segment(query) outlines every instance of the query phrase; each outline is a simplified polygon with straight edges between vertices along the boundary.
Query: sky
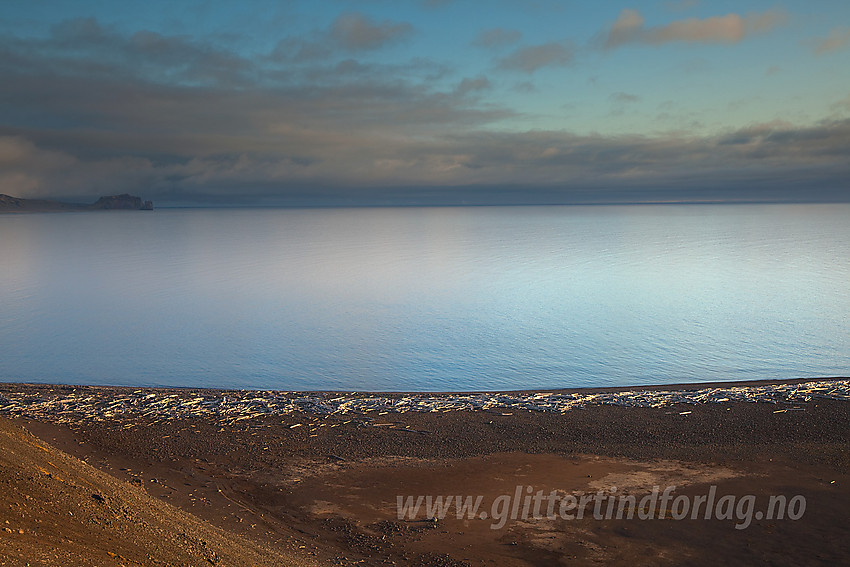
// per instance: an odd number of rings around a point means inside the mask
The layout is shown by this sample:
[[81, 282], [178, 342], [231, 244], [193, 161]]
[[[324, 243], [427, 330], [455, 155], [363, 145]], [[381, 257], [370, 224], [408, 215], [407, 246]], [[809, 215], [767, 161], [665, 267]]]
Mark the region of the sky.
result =
[[0, 193], [23, 197], [77, 200], [127, 192], [164, 204], [482, 204], [659, 201], [850, 201], [850, 2], [843, 0], [798, 1], [652, 0], [585, 2], [574, 0], [421, 0], [225, 1], [4, 0], [0, 8]]

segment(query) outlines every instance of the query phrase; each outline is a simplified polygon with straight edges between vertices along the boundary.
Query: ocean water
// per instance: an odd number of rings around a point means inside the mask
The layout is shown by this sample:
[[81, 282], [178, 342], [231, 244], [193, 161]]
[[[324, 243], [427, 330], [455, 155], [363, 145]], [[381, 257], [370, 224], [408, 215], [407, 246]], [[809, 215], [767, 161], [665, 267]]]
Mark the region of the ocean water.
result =
[[305, 209], [161, 209], [149, 212], [0, 215], [0, 381], [247, 388], [292, 390], [455, 391], [630, 385], [850, 375], [850, 204], [826, 205], [713, 205]]

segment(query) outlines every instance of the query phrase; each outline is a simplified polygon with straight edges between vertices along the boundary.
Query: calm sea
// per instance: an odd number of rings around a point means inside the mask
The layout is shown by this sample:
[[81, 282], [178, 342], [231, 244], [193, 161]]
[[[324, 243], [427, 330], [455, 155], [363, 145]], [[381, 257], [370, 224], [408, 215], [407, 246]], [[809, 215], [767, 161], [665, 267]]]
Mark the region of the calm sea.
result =
[[289, 209], [163, 209], [147, 212], [0, 215], [0, 380], [86, 384], [196, 386], [297, 390], [487, 390], [624, 385], [850, 375], [850, 204], [833, 205], [703, 205], [563, 207]]

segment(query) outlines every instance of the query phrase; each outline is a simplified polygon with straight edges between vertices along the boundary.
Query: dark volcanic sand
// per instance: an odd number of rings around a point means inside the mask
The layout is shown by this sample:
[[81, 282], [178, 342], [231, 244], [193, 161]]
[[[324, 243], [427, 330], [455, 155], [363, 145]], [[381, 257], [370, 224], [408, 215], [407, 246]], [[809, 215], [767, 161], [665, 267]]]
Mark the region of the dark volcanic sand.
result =
[[[595, 406], [562, 414], [509, 410], [374, 415], [368, 427], [356, 415], [338, 416], [295, 414], [247, 419], [226, 427], [202, 418], [125, 425], [126, 421], [59, 426], [44, 422], [16, 420], [46, 442], [226, 531], [228, 536], [334, 565], [547, 565], [570, 564], [674, 565], [757, 564], [781, 565], [850, 564], [850, 402], [819, 400], [794, 404], [727, 403], [658, 408]], [[499, 494], [512, 494], [518, 484], [535, 490], [591, 493], [614, 486], [639, 496], [655, 486], [678, 485], [676, 494], [703, 495], [715, 484], [719, 495], [755, 495], [762, 506], [769, 495], [805, 496], [806, 512], [800, 520], [754, 520], [747, 529], [735, 530], [736, 520], [594, 520], [589, 510], [584, 520], [519, 519], [493, 531], [490, 519], [426, 521], [424, 512], [413, 522], [396, 518], [396, 495], [483, 495], [485, 511]], [[83, 532], [74, 536], [76, 553], [103, 553]], [[34, 505], [25, 533], [38, 533], [38, 506]], [[8, 493], [4, 492], [0, 510], [17, 523]], [[15, 531], [0, 533], [3, 538], [25, 538]], [[802, 410], [774, 413], [794, 406]], [[22, 479], [17, 490], [27, 489]]]

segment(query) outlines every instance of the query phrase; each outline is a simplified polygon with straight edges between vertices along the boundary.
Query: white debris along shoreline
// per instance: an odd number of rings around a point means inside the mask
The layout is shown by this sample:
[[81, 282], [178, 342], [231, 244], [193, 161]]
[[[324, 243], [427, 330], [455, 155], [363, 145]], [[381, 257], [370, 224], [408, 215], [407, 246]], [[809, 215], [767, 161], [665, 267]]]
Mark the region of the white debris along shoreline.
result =
[[520, 410], [564, 412], [589, 406], [606, 404], [639, 407], [663, 407], [678, 404], [698, 404], [731, 402], [802, 403], [817, 399], [850, 400], [850, 378], [793, 383], [666, 390], [655, 389], [603, 392], [544, 392], [413, 394], [309, 393], [300, 392], [144, 389], [86, 386], [0, 385], [0, 416], [45, 419], [58, 423], [132, 419], [143, 417], [154, 419], [174, 419], [196, 417], [215, 419], [227, 423], [271, 415], [284, 415], [300, 412], [325, 415], [364, 414], [370, 413], [439, 412], [470, 410]]

